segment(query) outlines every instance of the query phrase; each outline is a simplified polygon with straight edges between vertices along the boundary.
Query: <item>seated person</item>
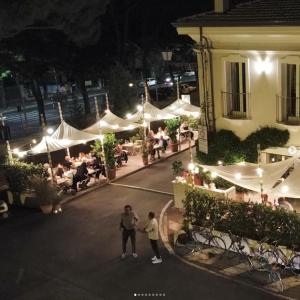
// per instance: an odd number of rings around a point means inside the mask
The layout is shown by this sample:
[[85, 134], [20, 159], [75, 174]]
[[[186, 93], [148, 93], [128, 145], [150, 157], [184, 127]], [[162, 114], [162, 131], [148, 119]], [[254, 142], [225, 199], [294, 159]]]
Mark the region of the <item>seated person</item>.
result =
[[281, 208], [285, 209], [285, 210], [293, 212], [294, 210], [293, 206], [284, 198], [282, 197], [278, 199], [278, 207]]
[[66, 189], [67, 191], [67, 189], [72, 187], [73, 183], [74, 174], [73, 173], [71, 169], [67, 167], [65, 167], [63, 168], [64, 174], [63, 172], [63, 177], [65, 180], [63, 184]]
[[62, 178], [64, 173], [63, 166], [62, 166], [59, 164], [57, 168], [55, 176], [56, 175], [58, 177]]
[[194, 133], [190, 129], [188, 124], [185, 120], [180, 126], [180, 132], [181, 136], [183, 136], [185, 138], [189, 138], [193, 139], [194, 135]]
[[128, 156], [127, 151], [123, 150], [121, 145], [119, 144], [117, 144], [115, 148], [115, 154], [120, 156], [117, 157], [117, 164], [120, 166], [122, 166], [122, 161], [128, 162]]
[[97, 170], [95, 176], [98, 180], [99, 178], [101, 173], [105, 178], [106, 176], [105, 167], [101, 160], [102, 159], [98, 157], [94, 157], [94, 158], [91, 164], [91, 168], [94, 168], [92, 169]]
[[71, 168], [71, 167], [73, 164], [70, 157], [69, 156], [65, 156], [64, 161], [62, 165], [64, 166], [62, 167], [66, 167]]
[[72, 188], [77, 191], [77, 183], [82, 181], [87, 180], [86, 184], [87, 182], [88, 184], [88, 173], [87, 166], [86, 162], [83, 162], [77, 169], [76, 174], [74, 176], [73, 181]]
[[45, 163], [43, 166], [42, 174], [42, 178], [46, 181], [50, 181], [52, 178], [52, 176], [50, 166], [48, 163]]

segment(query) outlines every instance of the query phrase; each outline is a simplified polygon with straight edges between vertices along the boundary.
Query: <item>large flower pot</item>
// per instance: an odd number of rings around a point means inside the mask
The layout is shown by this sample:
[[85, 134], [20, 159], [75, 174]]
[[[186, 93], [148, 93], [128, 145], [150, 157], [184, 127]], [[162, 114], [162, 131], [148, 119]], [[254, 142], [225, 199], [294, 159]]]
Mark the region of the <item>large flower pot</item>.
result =
[[172, 152], [178, 152], [178, 143], [175, 143], [171, 142], [170, 144], [170, 148]]
[[116, 168], [110, 169], [112, 168], [108, 168], [108, 179], [111, 180], [115, 179], [116, 177]]
[[40, 208], [44, 215], [45, 214], [51, 214], [53, 209], [53, 205], [51, 204], [47, 205], [41, 205]]
[[143, 163], [145, 166], [149, 164], [148, 156], [146, 157], [141, 158], [143, 159]]

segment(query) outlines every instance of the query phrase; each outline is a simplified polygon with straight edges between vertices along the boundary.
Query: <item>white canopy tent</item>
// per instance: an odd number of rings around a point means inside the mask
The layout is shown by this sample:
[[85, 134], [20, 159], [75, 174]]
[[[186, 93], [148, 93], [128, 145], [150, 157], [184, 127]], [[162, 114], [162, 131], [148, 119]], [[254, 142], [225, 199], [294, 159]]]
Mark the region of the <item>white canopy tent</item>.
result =
[[105, 115], [93, 125], [85, 129], [84, 132], [91, 134], [99, 134], [101, 130], [101, 134], [110, 133], [122, 132], [123, 131], [132, 130], [138, 127], [140, 125], [136, 124], [135, 124], [131, 121], [123, 119], [114, 114], [109, 110], [107, 110]]
[[53, 138], [49, 136], [46, 136], [42, 138], [41, 142], [34, 147], [33, 147], [31, 151], [34, 154], [48, 153], [47, 147], [47, 143], [48, 145], [49, 152], [52, 152], [68, 148], [68, 147], [72, 146], [72, 141], [70, 140], [63, 140], [53, 139]]
[[273, 194], [280, 197], [299, 198], [300, 198], [300, 186], [299, 182], [300, 176], [300, 161], [298, 158], [296, 162], [295, 160], [294, 170], [292, 170], [288, 177], [281, 183], [275, 187], [272, 191], [272, 195]]
[[187, 116], [192, 117], [199, 118], [201, 114], [200, 113], [200, 107], [195, 106], [181, 99], [178, 99], [166, 107], [161, 111], [165, 111], [163, 112], [171, 114], [178, 116]]
[[90, 134], [79, 130], [73, 127], [68, 124], [63, 120], [61, 123], [51, 136], [47, 137], [43, 137], [43, 138], [39, 144], [32, 148], [32, 153], [36, 154], [41, 153], [46, 153], [47, 151], [46, 138], [48, 145], [49, 151], [51, 152], [64, 149], [80, 144], [90, 141], [98, 139], [99, 137], [98, 135]]
[[150, 102], [146, 101], [143, 106], [138, 106], [138, 110], [135, 114], [127, 116], [130, 121], [134, 122], [138, 122], [142, 120], [143, 120], [143, 116], [145, 118], [145, 122], [149, 123], [150, 122], [161, 120], [174, 118], [176, 116], [172, 114], [158, 108], [151, 104]]
[[64, 121], [62, 121], [58, 128], [55, 131], [51, 136], [51, 138], [61, 140], [72, 140], [72, 144], [73, 143], [77, 141], [81, 143], [87, 142], [99, 138], [99, 135], [87, 133], [83, 131], [77, 129], [71, 126]]
[[273, 188], [280, 178], [286, 173], [289, 168], [293, 167], [295, 162], [295, 158], [291, 158], [284, 161], [279, 162], [270, 164], [242, 164], [223, 166], [215, 166], [199, 165], [202, 167], [212, 172], [213, 177], [218, 176], [233, 183], [237, 185], [256, 192], [260, 192], [262, 187], [264, 192], [271, 192]]

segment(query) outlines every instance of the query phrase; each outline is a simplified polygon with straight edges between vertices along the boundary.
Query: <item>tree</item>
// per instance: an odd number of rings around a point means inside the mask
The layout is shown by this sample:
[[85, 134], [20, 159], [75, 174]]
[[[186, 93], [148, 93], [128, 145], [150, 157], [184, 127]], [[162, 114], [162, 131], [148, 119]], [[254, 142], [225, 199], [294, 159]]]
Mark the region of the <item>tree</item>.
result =
[[107, 86], [109, 93], [109, 99], [110, 103], [113, 108], [114, 112], [118, 113], [120, 116], [124, 116], [131, 106], [132, 100], [134, 96], [134, 92], [132, 88], [129, 87], [129, 82], [131, 81], [132, 77], [129, 71], [121, 64], [118, 63], [111, 67], [109, 73], [107, 77]]
[[42, 31], [47, 30], [55, 30], [63, 32], [67, 36], [74, 42], [81, 46], [93, 44], [98, 41], [101, 31], [101, 22], [100, 17], [105, 11], [109, 0], [91, 0], [87, 1], [75, 0], [54, 0], [15, 0], [13, 1], [0, 1], [0, 39], [10, 38], [22, 32], [30, 30]]

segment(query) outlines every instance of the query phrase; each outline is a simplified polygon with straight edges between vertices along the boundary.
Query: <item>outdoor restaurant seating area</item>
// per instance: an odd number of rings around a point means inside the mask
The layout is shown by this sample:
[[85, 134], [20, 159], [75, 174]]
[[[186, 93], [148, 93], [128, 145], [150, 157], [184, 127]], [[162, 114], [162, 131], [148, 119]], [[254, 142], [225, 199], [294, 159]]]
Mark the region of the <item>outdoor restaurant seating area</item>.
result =
[[[45, 181], [54, 183], [61, 194], [74, 194], [89, 187], [115, 179], [136, 171], [162, 158], [166, 158], [173, 153], [193, 146], [198, 133], [195, 127], [191, 127], [187, 121], [191, 119], [196, 120], [200, 115], [200, 108], [178, 99], [164, 109], [160, 109], [151, 104], [146, 96], [146, 101], [137, 107], [136, 113], [127, 115], [126, 119], [121, 118], [110, 111], [108, 100], [106, 104], [107, 108], [102, 117], [96, 111], [96, 123], [81, 131], [67, 123], [64, 119], [60, 104], [58, 104], [61, 120], [60, 124], [55, 130], [44, 127], [44, 134], [39, 142], [30, 145], [30, 150], [13, 149], [12, 154], [19, 159], [25, 159], [36, 164], [43, 163], [43, 177]], [[95, 107], [98, 108], [95, 98]]]
[[[53, 166], [52, 171], [48, 162], [43, 165], [44, 169], [43, 176], [46, 180], [52, 180], [57, 184], [58, 188], [66, 194], [74, 194], [79, 191], [84, 190], [89, 187], [102, 182], [106, 182], [107, 176], [103, 157], [96, 155], [92, 150], [89, 152], [80, 152], [78, 156], [71, 156], [66, 155], [63, 161]], [[142, 146], [143, 140], [126, 140], [121, 144], [116, 142], [114, 149], [114, 155], [116, 171], [116, 177], [120, 177], [139, 169], [144, 166], [142, 158]], [[170, 156], [172, 152], [169, 146], [170, 140], [166, 130], [160, 127], [156, 133], [151, 129], [148, 133], [146, 141], [149, 161], [150, 164], [160, 159]], [[186, 129], [180, 136], [178, 132], [178, 140], [180, 140], [180, 147], [182, 150], [186, 149], [190, 146], [189, 133], [192, 137], [198, 133]], [[194, 145], [194, 140], [191, 140], [191, 146]]]

